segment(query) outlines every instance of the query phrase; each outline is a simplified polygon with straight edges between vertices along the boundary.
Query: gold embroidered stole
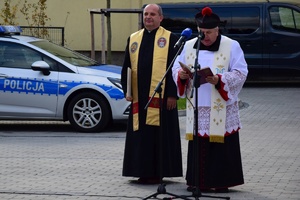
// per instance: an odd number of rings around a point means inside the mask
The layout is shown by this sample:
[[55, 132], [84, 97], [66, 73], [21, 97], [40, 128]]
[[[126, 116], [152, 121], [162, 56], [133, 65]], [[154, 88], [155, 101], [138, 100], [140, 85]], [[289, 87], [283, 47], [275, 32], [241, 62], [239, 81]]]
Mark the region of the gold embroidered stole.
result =
[[[186, 106], [186, 139], [189, 140], [193, 140], [194, 122], [194, 109], [192, 103], [194, 103], [194, 96], [191, 97], [192, 88], [193, 86], [192, 84], [193, 80], [189, 80], [189, 82], [186, 88], [186, 99], [187, 97]], [[197, 37], [193, 39], [187, 41], [185, 45], [186, 49], [185, 59], [186, 63], [184, 63], [190, 67], [194, 67], [194, 63], [196, 58], [196, 52], [193, 48], [194, 45], [197, 40]]]
[[[211, 94], [211, 102], [210, 125], [210, 133], [209, 138], [211, 143], [212, 142], [224, 143], [224, 135], [226, 132], [225, 124], [226, 122], [226, 101], [221, 97], [220, 93], [216, 90], [214, 85], [212, 85]], [[231, 43], [232, 40], [224, 36], [222, 39], [220, 46], [218, 51], [214, 53], [213, 72], [215, 74], [223, 74], [223, 73], [228, 71], [229, 63], [230, 61]]]
[[[224, 135], [226, 131], [225, 127], [226, 117], [226, 101], [222, 98], [217, 90], [216, 90], [214, 85], [212, 85], [211, 94], [211, 102], [210, 125], [210, 132], [209, 136], [210, 138], [210, 142], [217, 142], [224, 143]], [[229, 61], [230, 56], [231, 40], [228, 38], [223, 36], [221, 42], [219, 50], [220, 51], [214, 52], [214, 60], [212, 70], [214, 74], [221, 74], [228, 71]], [[194, 113], [193, 106], [190, 102], [194, 103], [195, 101], [194, 97], [190, 98], [192, 89], [191, 86], [192, 81], [188, 81], [190, 82], [187, 87], [187, 97], [191, 101], [187, 101], [186, 110], [186, 140], [193, 140], [194, 122]], [[194, 45], [198, 38], [193, 39], [186, 42], [186, 64], [192, 67], [196, 57], [196, 50], [192, 49]]]
[[[156, 33], [154, 43], [153, 61], [152, 70], [152, 76], [150, 88], [149, 99], [150, 99], [154, 92], [156, 87], [163, 77], [166, 71], [168, 54], [169, 42], [171, 32], [161, 27], [160, 26]], [[137, 75], [138, 69], [138, 64], [139, 50], [144, 31], [143, 29], [133, 34], [130, 37], [130, 43], [129, 48], [131, 63], [132, 82], [133, 112], [133, 130], [135, 131], [139, 129], [138, 110], [138, 79]], [[146, 123], [148, 125], [160, 126], [159, 105], [159, 94], [157, 93], [153, 98], [149, 105], [147, 110]], [[162, 98], [164, 94], [164, 90], [161, 91]]]

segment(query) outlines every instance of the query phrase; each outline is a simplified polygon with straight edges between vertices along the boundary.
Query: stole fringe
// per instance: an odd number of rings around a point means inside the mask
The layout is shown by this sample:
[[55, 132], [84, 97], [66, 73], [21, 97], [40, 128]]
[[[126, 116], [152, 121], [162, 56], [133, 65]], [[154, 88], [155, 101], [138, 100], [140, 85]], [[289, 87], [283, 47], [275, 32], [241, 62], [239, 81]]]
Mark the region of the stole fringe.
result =
[[186, 133], [185, 139], [188, 140], [193, 140], [193, 134], [191, 133]]
[[224, 136], [216, 135], [210, 135], [209, 137], [209, 141], [212, 142], [220, 143], [224, 143]]
[[[210, 135], [209, 137], [209, 141], [211, 142], [220, 143], [224, 143], [224, 136], [216, 135]], [[193, 134], [191, 133], [186, 133], [185, 138], [187, 140], [188, 140], [192, 141], [193, 139]]]

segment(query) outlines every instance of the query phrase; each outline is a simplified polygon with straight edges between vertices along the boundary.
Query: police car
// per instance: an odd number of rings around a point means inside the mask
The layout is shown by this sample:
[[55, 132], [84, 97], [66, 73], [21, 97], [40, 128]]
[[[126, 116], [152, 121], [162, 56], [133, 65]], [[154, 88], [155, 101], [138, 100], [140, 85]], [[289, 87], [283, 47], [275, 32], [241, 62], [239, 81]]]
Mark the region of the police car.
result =
[[78, 131], [83, 132], [99, 132], [109, 125], [114, 120], [123, 120], [128, 118], [130, 103], [125, 100], [121, 87], [120, 80], [121, 67], [113, 65], [101, 65], [89, 58], [73, 51], [45, 40], [34, 37], [20, 35], [21, 28], [17, 26], [0, 26], [0, 119], [5, 120], [52, 120], [69, 121], [72, 126]]

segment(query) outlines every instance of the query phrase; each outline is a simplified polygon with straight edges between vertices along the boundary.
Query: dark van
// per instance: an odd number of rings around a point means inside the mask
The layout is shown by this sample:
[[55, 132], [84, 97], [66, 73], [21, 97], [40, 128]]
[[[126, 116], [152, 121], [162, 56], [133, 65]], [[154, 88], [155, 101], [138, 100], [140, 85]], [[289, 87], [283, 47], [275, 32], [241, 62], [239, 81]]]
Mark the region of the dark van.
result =
[[247, 82], [255, 82], [259, 81], [268, 82], [300, 82], [300, 7], [294, 3], [278, 2], [269, 2], [248, 2], [238, 3], [234, 2], [230, 3], [219, 2], [213, 3], [170, 3], [160, 4], [163, 10], [164, 18], [161, 25], [167, 29], [179, 35], [186, 28], [191, 28], [193, 31], [193, 37], [197, 36], [197, 30], [194, 18], [195, 14], [202, 10], [203, 7], [208, 6], [212, 8], [213, 12], [219, 15], [221, 20], [220, 29], [222, 34], [238, 41], [243, 49], [248, 66], [249, 72]]

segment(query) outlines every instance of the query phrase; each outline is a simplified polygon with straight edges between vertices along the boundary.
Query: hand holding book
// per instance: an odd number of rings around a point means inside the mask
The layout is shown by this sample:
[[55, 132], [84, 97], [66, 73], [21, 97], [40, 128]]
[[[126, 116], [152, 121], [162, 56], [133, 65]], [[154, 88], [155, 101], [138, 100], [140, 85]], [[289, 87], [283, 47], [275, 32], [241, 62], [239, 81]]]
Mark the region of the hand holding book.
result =
[[[209, 67], [204, 67], [206, 68], [201, 68], [201, 69], [197, 71], [197, 73], [200, 77], [200, 84], [202, 84], [207, 83], [206, 79], [208, 75], [209, 76], [214, 76], [214, 75]], [[195, 71], [194, 68], [190, 67], [183, 63], [179, 61], [179, 63], [183, 70], [187, 72], [189, 74], [190, 78], [193, 78], [193, 75]]]

